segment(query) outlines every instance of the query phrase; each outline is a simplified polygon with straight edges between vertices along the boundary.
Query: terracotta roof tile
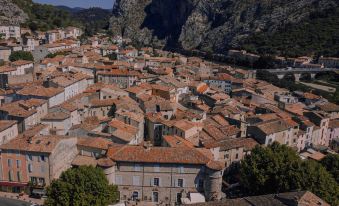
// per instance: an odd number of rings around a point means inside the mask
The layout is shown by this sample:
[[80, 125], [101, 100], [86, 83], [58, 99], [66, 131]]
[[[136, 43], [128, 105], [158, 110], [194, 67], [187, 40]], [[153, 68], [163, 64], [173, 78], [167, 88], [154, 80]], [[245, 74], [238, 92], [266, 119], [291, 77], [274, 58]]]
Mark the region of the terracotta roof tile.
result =
[[113, 148], [114, 151], [110, 151], [111, 147], [109, 150], [108, 155], [113, 161], [122, 162], [158, 163], [171, 164], [169, 163], [182, 164], [192, 164], [205, 165], [211, 160], [194, 148], [176, 147], [152, 147], [146, 148], [142, 146], [132, 146], [128, 145], [118, 149]]

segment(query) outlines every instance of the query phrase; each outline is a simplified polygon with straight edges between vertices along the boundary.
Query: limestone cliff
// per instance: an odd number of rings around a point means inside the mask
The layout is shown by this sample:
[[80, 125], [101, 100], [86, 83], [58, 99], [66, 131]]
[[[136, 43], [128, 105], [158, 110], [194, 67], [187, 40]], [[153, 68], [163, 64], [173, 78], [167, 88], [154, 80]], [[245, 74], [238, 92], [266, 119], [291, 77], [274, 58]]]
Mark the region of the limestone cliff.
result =
[[110, 21], [111, 30], [116, 34], [120, 34], [127, 38], [131, 38], [134, 42], [149, 45], [163, 46], [170, 48], [181, 48], [186, 50], [195, 49], [199, 49], [203, 51], [223, 53], [228, 49], [232, 47], [238, 47], [240, 42], [249, 36], [255, 33], [265, 32], [272, 33], [288, 25], [292, 25], [300, 22], [309, 17], [312, 12], [325, 10], [339, 5], [339, 0], [117, 0], [113, 10], [113, 15]]
[[0, 25], [18, 25], [25, 22], [28, 18], [28, 16], [26, 13], [10, 0], [0, 0]]

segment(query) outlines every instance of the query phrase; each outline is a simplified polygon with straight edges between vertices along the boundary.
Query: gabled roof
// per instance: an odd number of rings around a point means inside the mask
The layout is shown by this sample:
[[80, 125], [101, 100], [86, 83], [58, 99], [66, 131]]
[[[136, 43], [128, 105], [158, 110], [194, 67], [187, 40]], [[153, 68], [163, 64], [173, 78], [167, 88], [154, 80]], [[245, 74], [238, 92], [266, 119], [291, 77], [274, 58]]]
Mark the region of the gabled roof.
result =
[[17, 150], [22, 151], [37, 152], [48, 153], [52, 153], [54, 149], [60, 141], [72, 138], [73, 137], [61, 136], [34, 136], [32, 137], [18, 137], [12, 140], [8, 143], [0, 146], [0, 149], [5, 150]]
[[135, 146], [127, 145], [118, 149], [114, 147], [109, 148], [107, 155], [109, 157], [114, 161], [119, 162], [149, 163], [178, 164], [188, 164], [201, 165], [205, 165], [211, 160], [202, 153], [198, 151], [199, 150], [194, 148], [178, 147], [151, 147]]
[[16, 121], [8, 120], [0, 120], [0, 132], [1, 132], [11, 127], [16, 124], [18, 123]]

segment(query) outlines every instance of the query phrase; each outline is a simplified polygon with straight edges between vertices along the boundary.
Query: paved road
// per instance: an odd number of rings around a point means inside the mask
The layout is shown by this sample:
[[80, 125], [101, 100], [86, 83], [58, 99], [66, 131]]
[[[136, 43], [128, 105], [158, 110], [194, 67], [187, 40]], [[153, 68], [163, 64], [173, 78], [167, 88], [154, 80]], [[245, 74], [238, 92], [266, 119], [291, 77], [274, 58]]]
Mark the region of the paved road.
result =
[[336, 90], [336, 88], [322, 85], [318, 84], [311, 83], [301, 82], [299, 83], [301, 83], [308, 86], [313, 88], [322, 90], [330, 93], [334, 93]]
[[9, 199], [1, 197], [0, 198], [0, 205], [3, 206], [29, 206], [32, 204], [28, 203], [22, 201]]

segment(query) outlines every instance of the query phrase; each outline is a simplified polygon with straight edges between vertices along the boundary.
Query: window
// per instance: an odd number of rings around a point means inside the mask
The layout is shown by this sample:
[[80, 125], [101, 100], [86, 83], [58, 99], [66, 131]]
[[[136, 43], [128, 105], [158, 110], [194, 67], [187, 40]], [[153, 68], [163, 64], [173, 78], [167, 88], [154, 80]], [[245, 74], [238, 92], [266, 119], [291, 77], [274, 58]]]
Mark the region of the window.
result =
[[152, 197], [152, 201], [154, 202], [158, 202], [158, 198], [159, 200], [158, 196], [158, 192], [153, 192]]
[[140, 176], [133, 176], [133, 185], [135, 186], [139, 186], [140, 184]]
[[184, 180], [182, 179], [178, 179], [177, 182], [177, 186], [179, 187], [183, 187], [184, 183]]
[[21, 182], [21, 175], [20, 171], [17, 171], [17, 181], [20, 182]]
[[11, 167], [12, 165], [12, 160], [10, 159], [8, 159], [8, 167]]
[[32, 173], [33, 172], [32, 165], [30, 164], [28, 164], [28, 169], [29, 173]]
[[153, 186], [159, 186], [160, 184], [160, 182], [159, 178], [154, 178], [153, 181]]
[[177, 203], [180, 204], [181, 204], [182, 193], [181, 195], [181, 193], [177, 193], [176, 200]]
[[20, 160], [16, 160], [17, 169], [18, 168], [22, 167], [21, 166], [21, 161]]
[[43, 178], [38, 178], [38, 182], [40, 185], [44, 185], [45, 183], [45, 179]]
[[141, 166], [139, 164], [135, 164], [134, 167], [134, 171], [141, 171]]
[[138, 199], [139, 195], [140, 194], [136, 191], [134, 191], [132, 195], [132, 200], [135, 201]]
[[40, 156], [41, 161], [45, 161], [45, 156], [43, 155]]
[[122, 176], [120, 175], [116, 175], [115, 178], [115, 184], [120, 185], [122, 185]]
[[238, 159], [239, 158], [239, 154], [236, 154], [236, 159]]
[[35, 177], [31, 177], [31, 181], [33, 184], [37, 184], [37, 178]]
[[229, 158], [229, 154], [227, 152], [224, 156], [224, 159], [228, 159]]
[[12, 171], [9, 171], [8, 173], [8, 177], [9, 181], [13, 181], [13, 178]]

